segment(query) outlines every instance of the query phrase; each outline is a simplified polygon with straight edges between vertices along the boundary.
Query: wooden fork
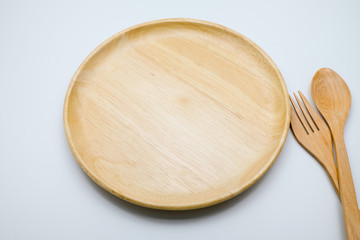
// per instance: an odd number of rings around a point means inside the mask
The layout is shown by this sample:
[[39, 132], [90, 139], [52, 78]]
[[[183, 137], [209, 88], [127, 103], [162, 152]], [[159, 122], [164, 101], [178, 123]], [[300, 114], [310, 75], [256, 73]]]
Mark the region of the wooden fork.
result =
[[301, 110], [301, 112], [291, 97], [289, 96], [293, 108], [291, 111], [291, 129], [296, 139], [304, 149], [308, 151], [323, 167], [326, 171], [339, 197], [340, 197], [339, 187], [337, 175], [337, 171], [334, 159], [332, 141], [330, 130], [324, 121], [300, 91], [298, 92], [303, 102], [303, 105], [294, 92], [295, 98]]

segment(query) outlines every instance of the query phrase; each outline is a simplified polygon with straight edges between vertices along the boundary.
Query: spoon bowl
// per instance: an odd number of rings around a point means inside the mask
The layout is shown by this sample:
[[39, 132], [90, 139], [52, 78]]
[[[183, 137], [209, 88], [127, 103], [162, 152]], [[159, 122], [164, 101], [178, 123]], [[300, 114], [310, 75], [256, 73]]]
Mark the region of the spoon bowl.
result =
[[311, 88], [312, 95], [315, 103], [321, 113], [328, 122], [335, 122], [328, 125], [336, 125], [340, 124], [342, 127], [345, 123], [350, 110], [351, 102], [351, 96], [350, 91], [347, 85], [340, 75], [334, 71], [328, 68], [322, 68], [316, 72], [313, 78]]

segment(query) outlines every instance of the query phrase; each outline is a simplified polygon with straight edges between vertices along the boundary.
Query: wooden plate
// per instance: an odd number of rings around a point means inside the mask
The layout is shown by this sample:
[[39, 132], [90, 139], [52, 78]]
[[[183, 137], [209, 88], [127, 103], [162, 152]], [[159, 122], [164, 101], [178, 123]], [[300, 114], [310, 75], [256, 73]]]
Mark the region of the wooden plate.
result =
[[95, 182], [113, 194], [133, 203], [152, 208], [174, 210], [195, 209], [215, 204], [230, 198], [245, 190], [263, 175], [275, 160], [285, 141], [288, 132], [290, 111], [287, 90], [280, 72], [265, 52], [247, 38], [232, 30], [216, 24], [192, 19], [167, 19], [137, 25], [119, 33], [104, 42], [89, 55], [76, 72], [70, 84], [66, 97], [64, 109], [64, 122], [66, 135], [71, 149], [81, 167]]

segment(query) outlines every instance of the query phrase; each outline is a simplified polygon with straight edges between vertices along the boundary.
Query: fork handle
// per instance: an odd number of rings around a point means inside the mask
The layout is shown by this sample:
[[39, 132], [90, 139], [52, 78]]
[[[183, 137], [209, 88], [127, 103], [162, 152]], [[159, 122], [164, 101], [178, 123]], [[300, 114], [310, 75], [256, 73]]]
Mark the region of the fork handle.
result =
[[340, 189], [340, 195], [342, 204], [346, 233], [348, 240], [360, 240], [360, 213], [358, 207], [354, 185], [347, 153], [343, 135], [343, 131], [338, 132], [340, 133], [333, 134], [337, 164], [338, 172], [338, 177]]

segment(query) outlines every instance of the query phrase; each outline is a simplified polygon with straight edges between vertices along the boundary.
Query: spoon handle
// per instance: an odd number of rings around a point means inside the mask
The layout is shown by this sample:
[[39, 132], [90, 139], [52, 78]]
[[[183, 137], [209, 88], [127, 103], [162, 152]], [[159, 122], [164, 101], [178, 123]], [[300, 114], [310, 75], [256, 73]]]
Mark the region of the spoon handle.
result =
[[337, 164], [341, 199], [346, 232], [347, 238], [349, 240], [360, 240], [360, 213], [358, 207], [354, 185], [347, 153], [343, 135], [343, 132], [339, 132], [338, 134], [333, 134]]

